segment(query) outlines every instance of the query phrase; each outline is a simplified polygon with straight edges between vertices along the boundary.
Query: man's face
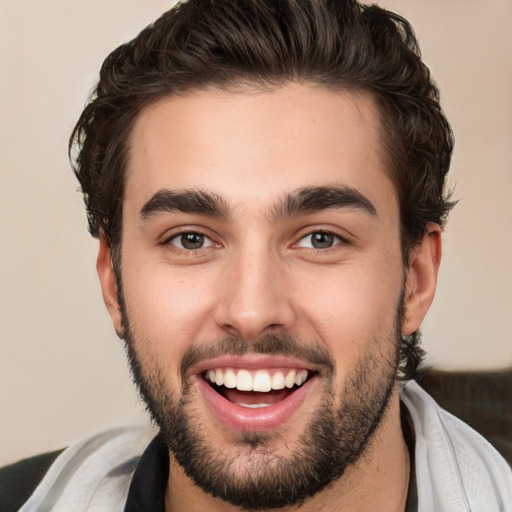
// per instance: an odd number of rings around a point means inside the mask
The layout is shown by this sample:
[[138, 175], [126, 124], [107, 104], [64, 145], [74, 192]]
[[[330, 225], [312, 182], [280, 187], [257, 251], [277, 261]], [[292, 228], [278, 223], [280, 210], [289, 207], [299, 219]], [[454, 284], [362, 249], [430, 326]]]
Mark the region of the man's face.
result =
[[163, 100], [141, 112], [133, 131], [124, 202], [121, 279], [123, 316], [113, 313], [118, 332], [124, 330], [136, 379], [175, 456], [186, 472], [202, 489], [238, 505], [280, 506], [299, 501], [321, 489], [359, 459], [374, 432], [385, 419], [388, 400], [396, 394], [395, 377], [402, 318], [404, 279], [399, 234], [399, 212], [396, 194], [385, 169], [376, 108], [369, 96], [290, 84], [272, 91], [229, 93], [213, 89]]

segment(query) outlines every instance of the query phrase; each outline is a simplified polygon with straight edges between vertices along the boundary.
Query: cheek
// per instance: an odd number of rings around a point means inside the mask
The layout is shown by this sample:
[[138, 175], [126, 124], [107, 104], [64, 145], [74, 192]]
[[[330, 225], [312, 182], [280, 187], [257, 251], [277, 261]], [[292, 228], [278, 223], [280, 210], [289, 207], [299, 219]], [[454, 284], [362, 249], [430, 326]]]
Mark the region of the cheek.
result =
[[211, 289], [215, 288], [208, 278], [196, 271], [174, 271], [168, 266], [160, 264], [153, 264], [146, 262], [144, 266], [127, 264], [123, 266], [123, 280], [124, 292], [131, 328], [138, 339], [143, 339], [146, 346], [150, 345], [152, 349], [160, 354], [168, 353], [174, 360], [180, 360], [192, 341], [199, 339], [204, 335], [205, 318], [211, 310], [212, 298]]
[[374, 260], [373, 265], [352, 265], [345, 271], [344, 267], [326, 269], [305, 273], [302, 277], [302, 284], [297, 292], [297, 303], [301, 311], [300, 315], [313, 329], [312, 335], [322, 340], [340, 364], [349, 366], [376, 340], [393, 333], [397, 309], [402, 287], [402, 274], [400, 265], [395, 270]]

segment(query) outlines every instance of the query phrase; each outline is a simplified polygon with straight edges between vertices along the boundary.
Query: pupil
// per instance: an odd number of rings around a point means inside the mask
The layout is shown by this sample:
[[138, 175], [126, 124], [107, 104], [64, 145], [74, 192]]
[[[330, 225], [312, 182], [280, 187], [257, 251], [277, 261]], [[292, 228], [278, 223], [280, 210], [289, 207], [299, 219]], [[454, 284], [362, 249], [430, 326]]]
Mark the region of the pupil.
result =
[[314, 233], [312, 237], [312, 246], [318, 249], [332, 247], [333, 243], [333, 235], [326, 233], [318, 232], [320, 233]]
[[204, 236], [200, 234], [194, 233], [186, 233], [181, 236], [181, 242], [184, 248], [189, 249], [197, 249], [202, 247], [204, 243]]

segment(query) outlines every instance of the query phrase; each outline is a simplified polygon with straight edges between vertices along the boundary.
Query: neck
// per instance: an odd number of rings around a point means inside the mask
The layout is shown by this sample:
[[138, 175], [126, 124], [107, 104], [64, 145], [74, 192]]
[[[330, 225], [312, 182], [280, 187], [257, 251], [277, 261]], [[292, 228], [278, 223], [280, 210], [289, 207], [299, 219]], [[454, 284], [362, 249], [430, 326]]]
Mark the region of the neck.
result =
[[[392, 396], [388, 409], [364, 454], [351, 466], [346, 470], [342, 477], [301, 505], [300, 512], [309, 512], [321, 510], [325, 512], [364, 512], [378, 510], [382, 512], [403, 512], [406, 504], [410, 470], [408, 449], [404, 439], [401, 426], [398, 387]], [[239, 512], [241, 509], [203, 492], [187, 477], [171, 457], [170, 475], [165, 498], [167, 512], [200, 512], [207, 510], [214, 512]], [[299, 506], [290, 506], [279, 510], [283, 512], [299, 511]]]

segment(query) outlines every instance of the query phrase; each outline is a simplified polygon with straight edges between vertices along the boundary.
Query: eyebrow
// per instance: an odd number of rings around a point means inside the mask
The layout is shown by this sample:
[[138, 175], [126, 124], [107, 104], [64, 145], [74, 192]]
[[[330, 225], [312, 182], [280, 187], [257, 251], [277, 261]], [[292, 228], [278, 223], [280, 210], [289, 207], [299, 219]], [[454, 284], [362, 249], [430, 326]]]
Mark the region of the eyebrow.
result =
[[226, 219], [230, 217], [231, 211], [225, 200], [219, 195], [198, 190], [175, 191], [166, 189], [162, 189], [155, 193], [149, 201], [145, 203], [141, 210], [141, 216], [144, 221], [160, 213], [169, 213], [178, 212], [199, 214]]
[[319, 212], [327, 209], [352, 208], [361, 210], [373, 216], [377, 216], [377, 210], [371, 201], [354, 188], [346, 186], [323, 186], [319, 187], [308, 187], [299, 189], [285, 196], [285, 198], [274, 206], [271, 217], [274, 222], [285, 220], [296, 215]]
[[[347, 186], [323, 186], [301, 188], [285, 195], [283, 199], [277, 202], [271, 210], [270, 218], [272, 222], [278, 222], [302, 214], [313, 213], [329, 209], [346, 208], [352, 208], [359, 209], [373, 216], [377, 216], [377, 211], [372, 202], [355, 189]], [[161, 189], [153, 195], [151, 199], [145, 203], [141, 210], [141, 219], [146, 220], [160, 213], [170, 213], [177, 212], [199, 214], [228, 220], [232, 215], [232, 210], [224, 199], [218, 194], [197, 190], [176, 191], [167, 189]]]

